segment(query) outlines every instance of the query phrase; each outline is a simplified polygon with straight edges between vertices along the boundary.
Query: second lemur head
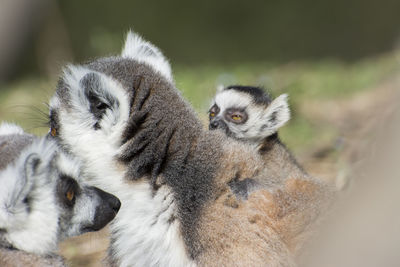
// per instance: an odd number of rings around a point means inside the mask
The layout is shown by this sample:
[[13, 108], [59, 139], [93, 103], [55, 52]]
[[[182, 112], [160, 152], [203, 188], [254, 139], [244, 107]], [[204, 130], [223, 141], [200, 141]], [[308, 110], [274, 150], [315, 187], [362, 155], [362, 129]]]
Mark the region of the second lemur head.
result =
[[258, 87], [242, 86], [235, 85], [224, 88], [219, 88], [217, 93], [209, 110], [209, 130], [221, 129], [225, 131], [227, 135], [237, 139], [250, 141], [258, 143], [267, 137], [272, 135], [290, 119], [290, 111], [287, 101], [288, 95], [284, 94], [272, 100], [268, 94]]
[[35, 254], [44, 255], [52, 254], [57, 250], [59, 242], [66, 238], [101, 229], [115, 217], [121, 204], [118, 198], [97, 188], [86, 184], [83, 180], [83, 174], [81, 170], [80, 162], [60, 149], [54, 141], [44, 138], [40, 138], [26, 133], [18, 126], [12, 124], [4, 123], [0, 125], [0, 248], [6, 248], [15, 249]]

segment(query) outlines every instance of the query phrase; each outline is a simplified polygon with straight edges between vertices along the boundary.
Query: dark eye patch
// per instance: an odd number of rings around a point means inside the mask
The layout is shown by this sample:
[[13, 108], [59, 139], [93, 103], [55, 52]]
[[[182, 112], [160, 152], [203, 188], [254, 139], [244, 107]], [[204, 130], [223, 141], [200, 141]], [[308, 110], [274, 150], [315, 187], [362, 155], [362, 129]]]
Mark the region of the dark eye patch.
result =
[[58, 118], [58, 114], [55, 110], [51, 110], [50, 112], [49, 121], [50, 132], [52, 137], [57, 137], [58, 135], [59, 129]]
[[[60, 177], [58, 185], [58, 189], [57, 191], [60, 202], [64, 204], [66, 206], [71, 208], [75, 205], [76, 195], [77, 197], [80, 193], [80, 188], [76, 180], [71, 177], [67, 175], [62, 174]], [[73, 198], [72, 199], [68, 199], [68, 195], [72, 192], [73, 196]]]
[[214, 117], [220, 112], [220, 108], [215, 104], [210, 108], [209, 112], [209, 116], [210, 120]]

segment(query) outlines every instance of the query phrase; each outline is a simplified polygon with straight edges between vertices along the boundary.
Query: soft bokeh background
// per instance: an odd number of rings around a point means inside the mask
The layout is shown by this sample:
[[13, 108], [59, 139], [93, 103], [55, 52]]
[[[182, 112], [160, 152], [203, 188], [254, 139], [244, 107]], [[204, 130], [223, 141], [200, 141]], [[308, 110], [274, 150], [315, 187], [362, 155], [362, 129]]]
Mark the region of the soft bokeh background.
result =
[[[258, 85], [267, 89], [274, 96], [288, 92], [293, 116], [290, 123], [279, 132], [283, 140], [311, 174], [333, 183], [340, 189], [346, 188], [356, 166], [363, 159], [359, 147], [368, 145], [368, 138], [376, 128], [376, 114], [385, 114], [398, 105], [393, 96], [399, 91], [400, 80], [400, 0], [380, 0], [294, 1], [284, 0], [210, 1], [156, 1], [152, 0], [114, 1], [101, 0], [93, 1], [70, 0], [66, 1], [40, 0], [1, 0], [0, 5], [0, 119], [19, 123], [32, 133], [43, 134], [47, 131], [46, 120], [47, 108], [45, 104], [52, 94], [62, 66], [68, 62], [83, 62], [95, 57], [120, 53], [126, 31], [133, 29], [162, 49], [172, 64], [177, 86], [195, 107], [201, 117], [205, 119], [208, 106], [218, 84]], [[62, 244], [62, 252], [74, 266], [97, 266], [107, 243], [107, 235], [104, 231], [71, 240]]]

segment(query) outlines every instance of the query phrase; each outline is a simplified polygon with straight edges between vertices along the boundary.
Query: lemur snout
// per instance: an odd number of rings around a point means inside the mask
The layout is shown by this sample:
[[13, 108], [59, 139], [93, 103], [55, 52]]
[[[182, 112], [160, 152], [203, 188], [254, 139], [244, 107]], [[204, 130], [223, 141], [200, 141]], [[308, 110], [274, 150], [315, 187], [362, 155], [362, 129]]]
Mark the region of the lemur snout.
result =
[[211, 122], [210, 121], [209, 128], [210, 129], [217, 129], [219, 125], [219, 122], [221, 121], [215, 120]]
[[121, 203], [119, 199], [114, 196], [110, 194], [109, 193], [110, 199], [109, 198], [108, 202], [110, 206], [113, 210], [115, 213], [116, 214], [117, 214], [121, 206]]
[[121, 203], [119, 199], [113, 195], [103, 191], [101, 189], [95, 188], [103, 202], [104, 202], [103, 204], [106, 208], [110, 209], [115, 213], [113, 219], [118, 212], [121, 206]]
[[114, 219], [118, 212], [121, 206], [121, 203], [119, 199], [113, 195], [103, 191], [103, 190], [93, 187], [94, 194], [99, 198], [99, 204], [96, 209], [93, 224], [84, 228], [88, 231], [96, 231], [101, 229]]

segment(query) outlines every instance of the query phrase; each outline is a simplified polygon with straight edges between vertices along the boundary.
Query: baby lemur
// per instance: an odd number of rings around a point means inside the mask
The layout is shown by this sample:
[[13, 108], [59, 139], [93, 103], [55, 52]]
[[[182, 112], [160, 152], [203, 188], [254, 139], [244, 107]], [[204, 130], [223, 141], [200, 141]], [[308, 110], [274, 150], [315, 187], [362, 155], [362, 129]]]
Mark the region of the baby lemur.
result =
[[59, 150], [53, 141], [28, 134], [16, 125], [3, 123], [0, 128], [0, 266], [64, 266], [64, 261], [62, 257], [56, 254], [59, 242], [68, 237], [79, 235], [87, 232], [100, 230], [115, 217], [120, 207], [120, 202], [118, 198], [95, 187], [86, 185], [82, 182], [79, 163]]
[[287, 100], [287, 95], [284, 94], [273, 100], [268, 94], [258, 87], [242, 86], [237, 85], [235, 86], [229, 86], [225, 88], [219, 87], [209, 112], [209, 118], [210, 120], [209, 129], [223, 129], [227, 135], [239, 139], [249, 141], [256, 144], [261, 144], [267, 137], [272, 135], [290, 119], [290, 112]]
[[[307, 177], [308, 175], [280, 140], [278, 134], [278, 129], [284, 125], [290, 118], [290, 111], [287, 99], [287, 94], [283, 94], [274, 99], [261, 88], [248, 86], [233, 85], [226, 87], [219, 87], [209, 110], [209, 130], [215, 130], [220, 129], [228, 136], [246, 143], [255, 145], [257, 151], [262, 157], [265, 165], [271, 176], [278, 178], [278, 180], [283, 180], [287, 177]], [[305, 220], [298, 220], [297, 224], [291, 232], [287, 227], [285, 235], [292, 235], [294, 231], [306, 233], [309, 221]], [[294, 210], [300, 208], [299, 204], [289, 203], [286, 208]], [[296, 247], [292, 250], [296, 251], [302, 247], [302, 240], [296, 240]], [[300, 234], [299, 239], [304, 238]]]
[[219, 87], [209, 110], [209, 130], [221, 129], [229, 136], [238, 140], [257, 146], [259, 153], [263, 156], [264, 162], [275, 177], [287, 177], [288, 174], [292, 174], [305, 175], [303, 168], [297, 162], [290, 152], [280, 140], [278, 136], [278, 129], [285, 125], [290, 118], [290, 109], [287, 101], [288, 97], [287, 94], [283, 94], [274, 99], [260, 87], [234, 85], [226, 87]]

